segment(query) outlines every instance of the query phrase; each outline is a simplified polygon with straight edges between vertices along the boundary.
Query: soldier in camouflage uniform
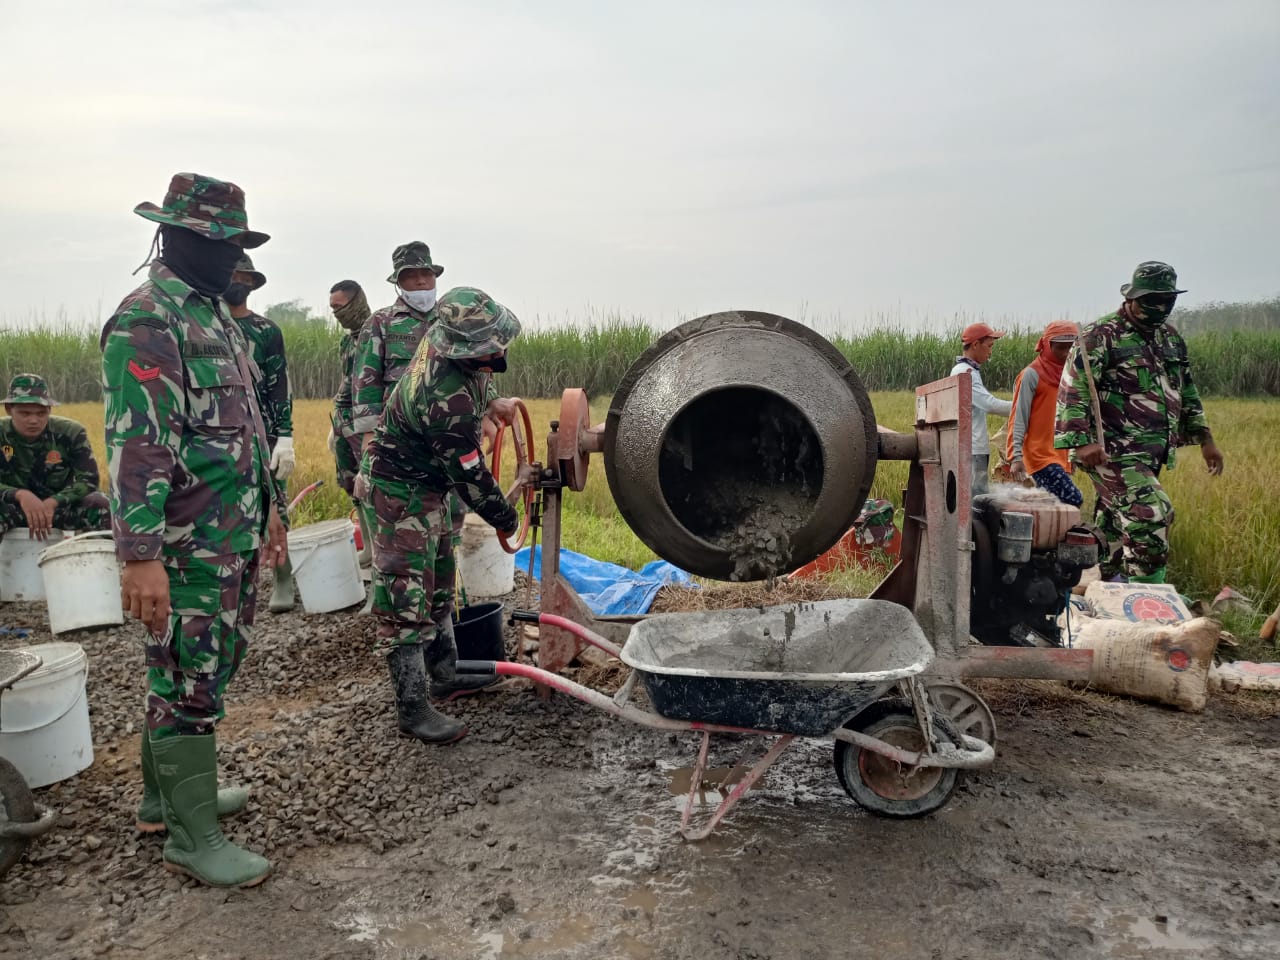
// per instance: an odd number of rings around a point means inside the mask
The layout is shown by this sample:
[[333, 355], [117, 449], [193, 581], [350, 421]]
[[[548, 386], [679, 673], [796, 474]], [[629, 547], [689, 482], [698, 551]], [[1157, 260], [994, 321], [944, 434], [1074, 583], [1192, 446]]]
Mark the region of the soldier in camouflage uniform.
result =
[[[266, 284], [266, 276], [254, 267], [251, 257], [246, 252], [236, 265], [231, 282], [223, 296], [236, 323], [248, 344], [251, 356], [261, 376], [255, 383], [256, 398], [262, 416], [271, 453], [269, 467], [282, 490], [296, 465], [292, 434], [292, 399], [283, 334], [273, 321], [251, 310], [247, 305], [248, 295]], [[286, 562], [273, 570], [273, 589], [268, 606], [271, 613], [283, 613], [293, 608], [295, 602], [291, 563], [286, 555]], [[288, 527], [288, 516], [282, 509], [281, 520]]]
[[109, 527], [109, 504], [106, 496], [98, 490], [100, 472], [83, 426], [74, 420], [49, 415], [55, 403], [44, 378], [28, 373], [14, 376], [3, 401], [6, 417], [0, 419], [0, 534], [17, 527], [27, 527], [29, 537], [44, 540], [51, 529], [98, 530]]
[[335, 458], [338, 485], [353, 499], [362, 532], [361, 566], [367, 566], [371, 560], [371, 534], [364, 511], [354, 497], [354, 483], [359, 472], [363, 438], [353, 427], [352, 382], [357, 355], [359, 336], [371, 313], [364, 290], [354, 280], [342, 280], [330, 289], [330, 307], [344, 332], [340, 342], [341, 380], [334, 400], [329, 437], [329, 448]]
[[[434, 263], [428, 245], [418, 240], [397, 246], [393, 252], [393, 270], [386, 280], [396, 286], [399, 295], [394, 303], [373, 313], [360, 332], [352, 381], [352, 427], [361, 438], [361, 452], [367, 447], [393, 389], [413, 358], [419, 344], [435, 318], [436, 283], [445, 268]], [[371, 505], [364, 502], [361, 507], [365, 528], [372, 531], [375, 527]], [[459, 533], [465, 511], [458, 504], [452, 511]], [[372, 593], [364, 613], [372, 611]]]
[[[1174, 268], [1161, 262], [1144, 262], [1136, 268], [1131, 282], [1120, 287], [1125, 300], [1117, 311], [1087, 325], [1067, 359], [1059, 389], [1055, 446], [1071, 450], [1072, 459], [1090, 475], [1097, 494], [1096, 519], [1111, 543], [1120, 543], [1119, 556], [1110, 556], [1101, 567], [1106, 579], [1122, 574], [1131, 582], [1164, 583], [1174, 509], [1158, 478], [1163, 467], [1174, 468], [1176, 446], [1197, 443], [1211, 475], [1221, 475], [1224, 457], [1214, 444], [1191, 373], [1185, 341], [1166, 321], [1180, 293]], [[1095, 388], [1101, 412], [1101, 430], [1096, 422], [1092, 401]]]
[[406, 374], [393, 391], [364, 461], [362, 479], [368, 485], [377, 523], [374, 541], [374, 605], [380, 645], [385, 651], [395, 692], [400, 732], [427, 742], [447, 743], [466, 735], [464, 724], [438, 713], [428, 701], [427, 670], [438, 681], [451, 682], [456, 655], [451, 628], [455, 569], [448, 498], [452, 491], [498, 530], [514, 533], [518, 515], [486, 467], [481, 450], [482, 418], [489, 416], [510, 424], [516, 408], [512, 400], [491, 399], [490, 373], [506, 370], [505, 348], [519, 334], [519, 321], [505, 308], [475, 288], [461, 287], [447, 292], [436, 309], [436, 318]]
[[122, 606], [147, 627], [148, 688], [141, 753], [144, 790], [136, 821], [141, 831], [169, 830], [162, 857], [167, 868], [216, 886], [250, 886], [263, 880], [271, 868], [266, 859], [232, 844], [222, 834], [217, 817], [244, 807], [244, 791], [217, 790], [215, 724], [223, 716], [223, 693], [243, 660], [254, 615], [259, 551], [266, 545], [268, 561], [277, 566], [285, 557], [285, 532], [272, 501], [277, 490], [268, 469], [269, 446], [252, 387], [258, 375], [242, 335], [220, 299], [244, 250], [269, 239], [248, 228], [243, 192], [236, 185], [184, 172], [172, 178], [163, 206], [141, 203], [134, 212], [157, 223], [160, 253], [150, 264], [148, 279], [122, 301], [102, 329], [105, 430], [113, 530], [122, 573]]

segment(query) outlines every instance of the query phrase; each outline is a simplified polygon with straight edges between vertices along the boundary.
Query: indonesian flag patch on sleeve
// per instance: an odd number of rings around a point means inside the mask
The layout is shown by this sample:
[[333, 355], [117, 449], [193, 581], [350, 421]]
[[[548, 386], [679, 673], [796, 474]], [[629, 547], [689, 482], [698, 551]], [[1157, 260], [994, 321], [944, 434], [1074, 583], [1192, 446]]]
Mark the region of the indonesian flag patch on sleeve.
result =
[[478, 449], [464, 454], [460, 457], [460, 462], [463, 468], [469, 470], [475, 469], [481, 463], [481, 455]]

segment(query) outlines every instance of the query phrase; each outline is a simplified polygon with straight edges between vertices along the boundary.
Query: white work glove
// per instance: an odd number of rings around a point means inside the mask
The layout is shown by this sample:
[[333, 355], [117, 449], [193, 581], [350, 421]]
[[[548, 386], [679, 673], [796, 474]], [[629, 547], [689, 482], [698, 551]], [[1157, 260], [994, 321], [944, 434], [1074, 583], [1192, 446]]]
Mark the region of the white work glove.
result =
[[327, 445], [331, 454], [336, 455], [337, 443], [337, 439], [334, 431], [332, 427], [330, 427], [327, 439]]
[[271, 456], [269, 467], [278, 480], [284, 481], [294, 471], [296, 460], [291, 437], [283, 436], [278, 438]]

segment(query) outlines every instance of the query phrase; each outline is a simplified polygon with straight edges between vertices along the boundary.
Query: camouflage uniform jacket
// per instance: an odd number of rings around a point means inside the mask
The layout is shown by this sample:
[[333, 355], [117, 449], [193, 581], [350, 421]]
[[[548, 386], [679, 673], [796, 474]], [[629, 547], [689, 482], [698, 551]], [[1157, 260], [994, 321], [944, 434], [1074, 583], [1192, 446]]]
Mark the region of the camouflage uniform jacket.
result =
[[217, 558], [254, 551], [260, 546], [272, 497], [278, 494], [267, 467], [268, 447], [252, 386], [259, 376], [239, 329], [225, 313], [225, 305], [200, 296], [161, 262], [154, 261], [147, 282], [127, 296], [105, 324], [102, 334], [105, 431], [113, 532], [118, 556], [123, 560], [164, 559], [180, 566], [189, 558]]
[[292, 437], [292, 399], [282, 331], [273, 321], [253, 312], [243, 317], [233, 318], [249, 344], [251, 355], [261, 374], [261, 378], [255, 385], [256, 395], [266, 430], [269, 445], [274, 448], [277, 439], [282, 436]]
[[1101, 410], [1104, 438], [1109, 459], [1142, 459], [1156, 465], [1173, 463], [1173, 448], [1190, 443], [1204, 443], [1210, 435], [1199, 393], [1192, 379], [1185, 341], [1168, 323], [1149, 328], [1135, 323], [1121, 311], [1107, 315], [1087, 326], [1068, 357], [1058, 391], [1056, 448], [1076, 448], [1096, 442], [1094, 414], [1080, 350], [1087, 349]]
[[359, 434], [372, 433], [376, 427], [392, 390], [413, 359], [419, 343], [435, 318], [434, 310], [425, 316], [414, 311], [399, 297], [395, 303], [372, 314], [360, 331], [356, 363], [352, 380], [352, 428]]
[[16, 503], [15, 496], [19, 490], [28, 490], [42, 500], [52, 498], [61, 506], [74, 507], [99, 487], [99, 470], [84, 427], [76, 421], [52, 415], [44, 432], [32, 441], [22, 437], [13, 426], [11, 418], [0, 418], [0, 503]]
[[349, 437], [356, 433], [352, 427], [353, 419], [353, 402], [352, 383], [359, 347], [359, 333], [345, 332], [340, 341], [341, 380], [338, 391], [333, 398], [336, 426], [341, 427], [341, 431], [334, 429], [338, 436]]
[[372, 477], [395, 480], [442, 494], [452, 491], [487, 522], [499, 530], [512, 530], [519, 518], [486, 465], [481, 451], [481, 420], [493, 392], [488, 374], [468, 374], [452, 360], [432, 356], [425, 348], [417, 354], [409, 371], [394, 388], [381, 423], [368, 449], [368, 468]]

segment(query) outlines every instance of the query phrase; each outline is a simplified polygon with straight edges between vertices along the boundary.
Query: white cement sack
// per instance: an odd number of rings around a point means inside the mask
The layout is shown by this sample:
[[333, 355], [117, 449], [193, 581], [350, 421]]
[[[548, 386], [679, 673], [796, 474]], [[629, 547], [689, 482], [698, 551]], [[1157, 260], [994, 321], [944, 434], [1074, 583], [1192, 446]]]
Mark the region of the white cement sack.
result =
[[1072, 646], [1095, 651], [1089, 685], [1104, 692], [1126, 695], [1173, 706], [1189, 712], [1201, 712], [1207, 700], [1209, 672], [1221, 629], [1217, 622], [1206, 618], [1197, 618], [1181, 624], [1133, 623], [1123, 620], [1081, 618], [1073, 622]]
[[1230, 691], [1241, 688], [1248, 689], [1265, 690], [1280, 693], [1280, 663], [1268, 662], [1235, 661], [1212, 666], [1210, 673], [1210, 686]]
[[1174, 586], [1166, 584], [1133, 584], [1096, 581], [1088, 585], [1084, 595], [1093, 610], [1095, 617], [1133, 622], [1151, 621], [1169, 623], [1184, 622], [1191, 619], [1192, 615], [1182, 600]]

